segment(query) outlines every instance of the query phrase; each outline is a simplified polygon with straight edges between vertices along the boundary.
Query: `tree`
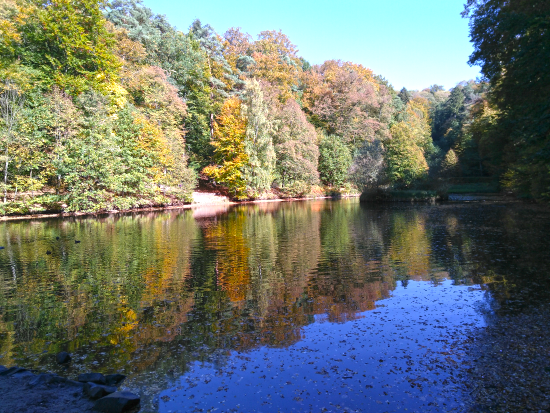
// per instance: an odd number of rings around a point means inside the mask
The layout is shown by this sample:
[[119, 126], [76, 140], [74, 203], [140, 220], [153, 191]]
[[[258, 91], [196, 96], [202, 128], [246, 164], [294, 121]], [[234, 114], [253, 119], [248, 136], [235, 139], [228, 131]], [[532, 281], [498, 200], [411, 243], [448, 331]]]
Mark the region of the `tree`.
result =
[[398, 95], [401, 100], [405, 105], [410, 101], [412, 97], [410, 92], [404, 87], [403, 87]]
[[247, 155], [248, 161], [243, 170], [243, 177], [246, 182], [248, 190], [253, 194], [269, 190], [274, 179], [276, 157], [273, 142], [273, 125], [269, 116], [267, 103], [264, 98], [264, 94], [258, 81], [253, 80], [246, 83], [245, 102], [245, 110], [247, 122], [245, 145], [245, 152]]
[[385, 142], [385, 151], [386, 174], [390, 182], [394, 184], [408, 186], [416, 180], [420, 179], [426, 175], [429, 169], [421, 147], [417, 145], [411, 137], [414, 133], [410, 125], [405, 122], [400, 122], [393, 125], [390, 130], [393, 137]]
[[352, 163], [349, 169], [349, 180], [361, 191], [368, 188], [376, 187], [383, 182], [383, 173], [385, 165], [384, 160], [384, 147], [380, 141], [375, 141], [373, 142], [365, 142], [355, 155]]
[[75, 136], [78, 132], [79, 123], [81, 115], [73, 103], [72, 99], [64, 92], [55, 86], [47, 97], [48, 100], [47, 105], [50, 110], [51, 117], [50, 132], [53, 136], [54, 142], [52, 165], [56, 168], [56, 193], [59, 194], [61, 190], [64, 167], [67, 155], [66, 149], [67, 141]]
[[335, 61], [328, 61], [320, 66], [315, 66], [304, 75], [304, 91], [303, 102], [305, 110], [310, 116], [311, 122], [317, 127], [324, 129], [327, 134], [340, 136], [352, 151], [360, 147], [363, 141], [384, 138], [388, 137], [387, 130], [393, 110], [390, 93], [385, 85], [377, 81], [370, 70], [358, 65], [347, 62]]
[[278, 187], [290, 196], [297, 196], [309, 191], [311, 185], [319, 184], [318, 163], [319, 152], [317, 145], [318, 138], [315, 129], [307, 120], [298, 103], [293, 99], [289, 99], [283, 104], [277, 98], [277, 92], [273, 90], [270, 94], [270, 117], [273, 121], [274, 129], [273, 139], [276, 155], [276, 182]]
[[507, 180], [511, 188], [521, 193], [539, 198], [550, 198], [550, 176], [548, 169], [550, 153], [550, 72], [548, 65], [550, 54], [550, 4], [544, 0], [507, 1], [503, 0], [468, 0], [463, 16], [470, 18], [470, 36], [475, 49], [468, 62], [481, 66], [481, 71], [491, 85], [489, 97], [499, 111], [497, 126], [499, 130], [502, 166], [507, 171]]
[[102, 8], [107, 4], [102, 0], [31, 0], [22, 8], [18, 22], [19, 41], [15, 42], [13, 56], [18, 58], [22, 64], [36, 68], [42, 72], [42, 81], [53, 82], [74, 95], [90, 88], [101, 88], [116, 81], [119, 62], [113, 51], [114, 41], [113, 37], [106, 29]]
[[246, 118], [242, 108], [241, 101], [234, 97], [227, 100], [223, 105], [221, 111], [214, 124], [214, 139], [212, 143], [214, 147], [214, 155], [213, 159], [215, 164], [204, 168], [203, 172], [219, 183], [226, 186], [235, 197], [240, 198], [245, 197], [246, 191], [246, 182], [243, 176], [243, 169], [248, 162], [245, 143], [247, 127]]
[[13, 82], [8, 81], [1, 86], [3, 86], [0, 95], [0, 114], [3, 125], [1, 138], [4, 168], [3, 186], [4, 198], [4, 203], [7, 203], [8, 177], [8, 170], [9, 164], [13, 157], [14, 146], [18, 145], [20, 138], [17, 129], [18, 124], [21, 118], [24, 100], [23, 95]]
[[326, 185], [337, 188], [341, 187], [346, 181], [348, 177], [348, 170], [352, 162], [352, 157], [349, 148], [343, 143], [339, 137], [331, 135], [321, 137], [319, 148], [319, 170], [321, 181]]
[[414, 181], [424, 178], [429, 170], [428, 161], [425, 159], [435, 152], [431, 137], [431, 130], [429, 122], [428, 106], [428, 102], [420, 98], [415, 98], [408, 103], [406, 108], [405, 115], [403, 120], [392, 125], [390, 130], [391, 134], [391, 138], [384, 140], [385, 152], [386, 175], [390, 182], [394, 184], [407, 186], [411, 185]]
[[301, 71], [301, 63], [297, 55], [297, 47], [280, 31], [262, 31], [258, 36], [258, 40], [254, 43], [252, 57], [254, 60], [255, 64], [252, 68], [252, 73], [254, 77], [268, 82], [277, 88], [278, 92], [278, 97], [283, 103], [292, 96], [295, 89], [298, 85]]
[[459, 173], [459, 160], [454, 150], [450, 149], [445, 156], [442, 162], [441, 171], [444, 176], [453, 176]]
[[[162, 68], [169, 76], [168, 81], [177, 87], [179, 96], [185, 101], [187, 108], [186, 116], [184, 121], [186, 133], [186, 148], [190, 159], [190, 163], [194, 168], [199, 169], [210, 164], [214, 149], [210, 143], [213, 133], [211, 120], [223, 100], [218, 95], [217, 100], [213, 99], [215, 92], [212, 88], [212, 70], [208, 55], [196, 35], [187, 35], [177, 30], [168, 23], [165, 16], [156, 15], [139, 1], [127, 0], [115, 0], [106, 15], [116, 28], [125, 30], [130, 40], [138, 42], [145, 48], [146, 58], [142, 63]], [[208, 38], [212, 37], [211, 28], [208, 30], [198, 23], [196, 29], [201, 31], [200, 35], [204, 35]], [[226, 85], [222, 85], [222, 91]]]

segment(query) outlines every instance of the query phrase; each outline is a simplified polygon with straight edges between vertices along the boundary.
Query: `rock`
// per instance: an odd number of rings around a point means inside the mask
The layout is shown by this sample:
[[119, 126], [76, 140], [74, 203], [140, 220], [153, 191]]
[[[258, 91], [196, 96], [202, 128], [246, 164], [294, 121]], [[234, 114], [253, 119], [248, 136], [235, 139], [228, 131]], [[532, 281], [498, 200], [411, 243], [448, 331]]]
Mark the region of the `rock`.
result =
[[[52, 374], [40, 374], [28, 383], [33, 387], [39, 385], [55, 384], [64, 383], [72, 385], [77, 382], [70, 381], [66, 378], [62, 377]], [[82, 386], [82, 384], [78, 382], [77, 386]]]
[[4, 366], [1, 366], [0, 364], [0, 373], [1, 373], [7, 370], [8, 369]]
[[35, 376], [31, 371], [25, 370], [26, 371], [21, 371], [13, 374], [12, 377], [17, 378], [33, 377]]
[[125, 381], [126, 376], [121, 374], [111, 374], [105, 376], [107, 386], [116, 386], [120, 384], [124, 379]]
[[106, 413], [120, 413], [128, 410], [136, 406], [140, 403], [140, 397], [132, 393], [125, 391], [120, 392], [116, 392], [112, 394], [102, 398], [96, 401], [94, 405], [94, 410]]
[[22, 368], [16, 367], [12, 367], [8, 369], [1, 372], [0, 371], [0, 376], [11, 376], [15, 374], [21, 373], [27, 371], [27, 370]]
[[66, 384], [70, 386], [82, 388], [84, 387], [85, 383], [75, 381], [71, 380], [66, 380]]
[[100, 385], [93, 383], [85, 383], [83, 388], [84, 394], [85, 394], [92, 399], [95, 400], [116, 392], [117, 391], [116, 387], [106, 386]]
[[90, 382], [104, 385], [106, 384], [106, 380], [103, 374], [97, 373], [86, 373], [84, 374], [80, 374], [78, 377], [78, 381], [83, 383]]
[[58, 364], [63, 364], [68, 363], [71, 359], [71, 357], [69, 353], [62, 351], [64, 352], [59, 352], [56, 356], [56, 360]]
[[41, 374], [37, 376], [34, 379], [29, 382], [29, 386], [33, 387], [39, 385], [43, 384], [45, 385], [51, 383], [55, 375], [51, 374]]

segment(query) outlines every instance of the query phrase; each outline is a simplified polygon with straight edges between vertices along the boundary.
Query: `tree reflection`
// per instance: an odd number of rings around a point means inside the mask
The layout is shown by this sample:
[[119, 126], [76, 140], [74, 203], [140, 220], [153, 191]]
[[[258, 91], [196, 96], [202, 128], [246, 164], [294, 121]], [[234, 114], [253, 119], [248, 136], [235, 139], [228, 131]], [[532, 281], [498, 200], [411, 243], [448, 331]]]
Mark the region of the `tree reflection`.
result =
[[[203, 214], [191, 211], [126, 215], [92, 218], [2, 223], [0, 235], [5, 250], [0, 253], [0, 364], [56, 370], [51, 354], [67, 349], [79, 358], [73, 369], [129, 372], [154, 371], [160, 378], [169, 370], [183, 373], [191, 360], [206, 359], [223, 363], [225, 351], [233, 349], [242, 351], [262, 346], [286, 347], [302, 339], [303, 327], [316, 321], [347, 322], [376, 307], [376, 302], [389, 296], [398, 285], [406, 286], [410, 280], [438, 283], [447, 278], [462, 284], [481, 284], [501, 306], [524, 285], [514, 276], [520, 271], [531, 274], [541, 269], [541, 258], [549, 246], [519, 238], [522, 213], [495, 209], [482, 214], [473, 207], [388, 208], [362, 207], [353, 201], [315, 201], [241, 206]], [[530, 229], [538, 233], [548, 227], [539, 223]]]

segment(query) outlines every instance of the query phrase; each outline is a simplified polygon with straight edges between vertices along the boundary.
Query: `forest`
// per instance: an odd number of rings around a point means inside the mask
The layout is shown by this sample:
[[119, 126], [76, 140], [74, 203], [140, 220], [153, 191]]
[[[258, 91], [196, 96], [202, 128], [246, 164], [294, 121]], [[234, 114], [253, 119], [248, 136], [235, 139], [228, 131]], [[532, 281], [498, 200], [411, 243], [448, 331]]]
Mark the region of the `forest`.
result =
[[332, 60], [314, 66], [299, 54], [298, 47], [281, 31], [267, 30], [254, 37], [235, 27], [220, 35], [211, 26], [196, 19], [186, 32], [174, 28], [165, 16], [158, 15], [137, 0], [0, 0], [0, 115], [1, 215], [47, 212], [95, 212], [189, 203], [197, 185], [208, 185], [238, 200], [359, 192], [367, 188], [422, 189], [444, 191], [454, 179], [497, 183], [501, 190], [544, 202], [550, 198], [550, 4], [546, 1], [468, 0], [462, 16], [469, 19], [474, 52], [468, 62], [481, 66], [483, 79], [462, 81], [449, 91], [437, 84], [420, 91], [396, 90], [384, 77], [357, 63]]

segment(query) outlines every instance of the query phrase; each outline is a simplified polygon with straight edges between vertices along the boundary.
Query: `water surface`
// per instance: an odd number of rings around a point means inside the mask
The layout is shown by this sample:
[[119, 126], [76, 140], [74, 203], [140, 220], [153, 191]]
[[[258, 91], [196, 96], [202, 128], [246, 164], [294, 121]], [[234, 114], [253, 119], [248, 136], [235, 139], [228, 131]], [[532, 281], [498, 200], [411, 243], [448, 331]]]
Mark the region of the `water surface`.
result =
[[[485, 203], [453, 204], [430, 206], [361, 206], [357, 200], [326, 200], [107, 216], [103, 217], [7, 222], [0, 224], [0, 291], [0, 364], [29, 367], [73, 377], [82, 372], [120, 372], [129, 376], [124, 386], [143, 395], [143, 411], [416, 411], [462, 411], [469, 396], [462, 385], [468, 361], [458, 343], [475, 328], [495, 321], [499, 315], [548, 301], [548, 212], [519, 204]], [[55, 353], [64, 350], [74, 355], [68, 369], [55, 364]]]

